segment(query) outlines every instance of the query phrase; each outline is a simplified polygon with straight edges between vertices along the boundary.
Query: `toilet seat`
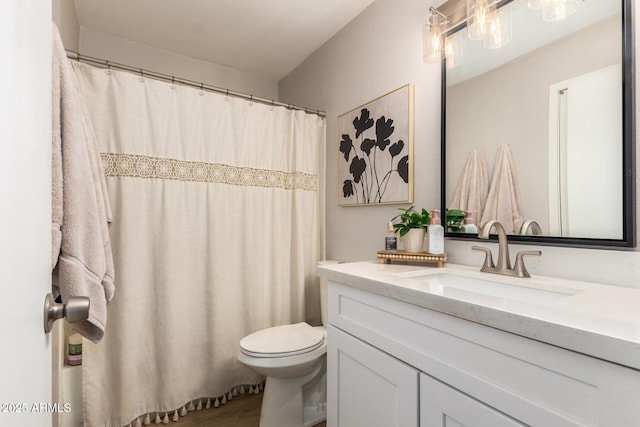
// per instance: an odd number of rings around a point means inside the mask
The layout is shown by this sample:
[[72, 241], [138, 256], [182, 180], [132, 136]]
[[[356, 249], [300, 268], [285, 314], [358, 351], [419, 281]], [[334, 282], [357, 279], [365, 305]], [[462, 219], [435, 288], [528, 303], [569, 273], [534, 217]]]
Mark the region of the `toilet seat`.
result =
[[240, 342], [240, 349], [242, 353], [248, 356], [262, 358], [274, 358], [292, 356], [298, 355], [310, 352], [319, 348], [324, 344], [326, 332], [323, 328], [315, 328], [303, 322], [297, 324], [278, 326], [258, 331], [251, 334], [243, 338]]

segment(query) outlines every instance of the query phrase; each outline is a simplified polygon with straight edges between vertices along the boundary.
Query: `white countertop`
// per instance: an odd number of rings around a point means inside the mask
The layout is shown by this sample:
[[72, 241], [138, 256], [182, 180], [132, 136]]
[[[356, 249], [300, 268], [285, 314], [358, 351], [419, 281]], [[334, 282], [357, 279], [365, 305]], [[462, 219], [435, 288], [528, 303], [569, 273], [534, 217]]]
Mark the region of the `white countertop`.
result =
[[[393, 264], [381, 264], [376, 261], [336, 264], [328, 264], [317, 267], [317, 274], [332, 281], [430, 309], [536, 340], [640, 370], [640, 289], [622, 287], [539, 276], [528, 278], [518, 278], [479, 272], [480, 268], [448, 264], [443, 268]], [[491, 282], [487, 284], [491, 291], [464, 290], [439, 284], [437, 277], [443, 274]], [[505, 285], [505, 296], [500, 295], [501, 284]], [[539, 293], [541, 298], [528, 298], [529, 293], [534, 297]]]

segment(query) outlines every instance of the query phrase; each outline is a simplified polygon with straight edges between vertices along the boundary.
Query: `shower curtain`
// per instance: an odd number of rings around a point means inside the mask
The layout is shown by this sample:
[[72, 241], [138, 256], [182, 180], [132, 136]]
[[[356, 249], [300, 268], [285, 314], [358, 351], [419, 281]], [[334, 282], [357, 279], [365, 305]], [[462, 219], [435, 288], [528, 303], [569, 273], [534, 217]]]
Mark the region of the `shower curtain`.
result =
[[95, 130], [105, 170], [114, 220], [110, 230], [114, 254], [116, 294], [108, 309], [108, 327], [104, 337], [97, 345], [84, 342], [83, 381], [85, 422], [87, 426], [135, 426], [154, 419], [175, 419], [199, 406], [220, 404], [238, 393], [240, 385], [258, 384], [261, 378], [235, 360], [240, 338], [254, 331], [277, 325], [302, 321], [319, 322], [318, 282], [313, 271], [320, 256], [319, 157], [324, 145], [324, 120], [319, 116], [159, 81], [133, 74], [73, 63]]

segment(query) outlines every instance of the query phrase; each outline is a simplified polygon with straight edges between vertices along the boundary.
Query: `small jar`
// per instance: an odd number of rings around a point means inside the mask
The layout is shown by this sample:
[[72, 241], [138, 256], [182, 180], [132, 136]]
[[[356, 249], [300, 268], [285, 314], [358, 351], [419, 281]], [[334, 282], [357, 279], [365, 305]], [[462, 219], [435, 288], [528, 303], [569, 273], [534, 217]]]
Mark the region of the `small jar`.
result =
[[82, 338], [80, 334], [75, 333], [70, 336], [68, 340], [68, 345], [67, 364], [73, 366], [82, 364]]

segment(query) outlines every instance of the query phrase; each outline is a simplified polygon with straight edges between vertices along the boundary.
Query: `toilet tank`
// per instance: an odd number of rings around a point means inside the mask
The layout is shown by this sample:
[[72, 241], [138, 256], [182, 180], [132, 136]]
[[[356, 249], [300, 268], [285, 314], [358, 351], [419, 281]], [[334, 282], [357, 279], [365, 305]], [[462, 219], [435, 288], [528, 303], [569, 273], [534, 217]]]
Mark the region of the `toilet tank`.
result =
[[[328, 326], [328, 292], [327, 279], [323, 277], [320, 277], [320, 295], [321, 315], [322, 325]], [[338, 264], [340, 261], [332, 260], [325, 260], [323, 261], [319, 261], [317, 265]]]

